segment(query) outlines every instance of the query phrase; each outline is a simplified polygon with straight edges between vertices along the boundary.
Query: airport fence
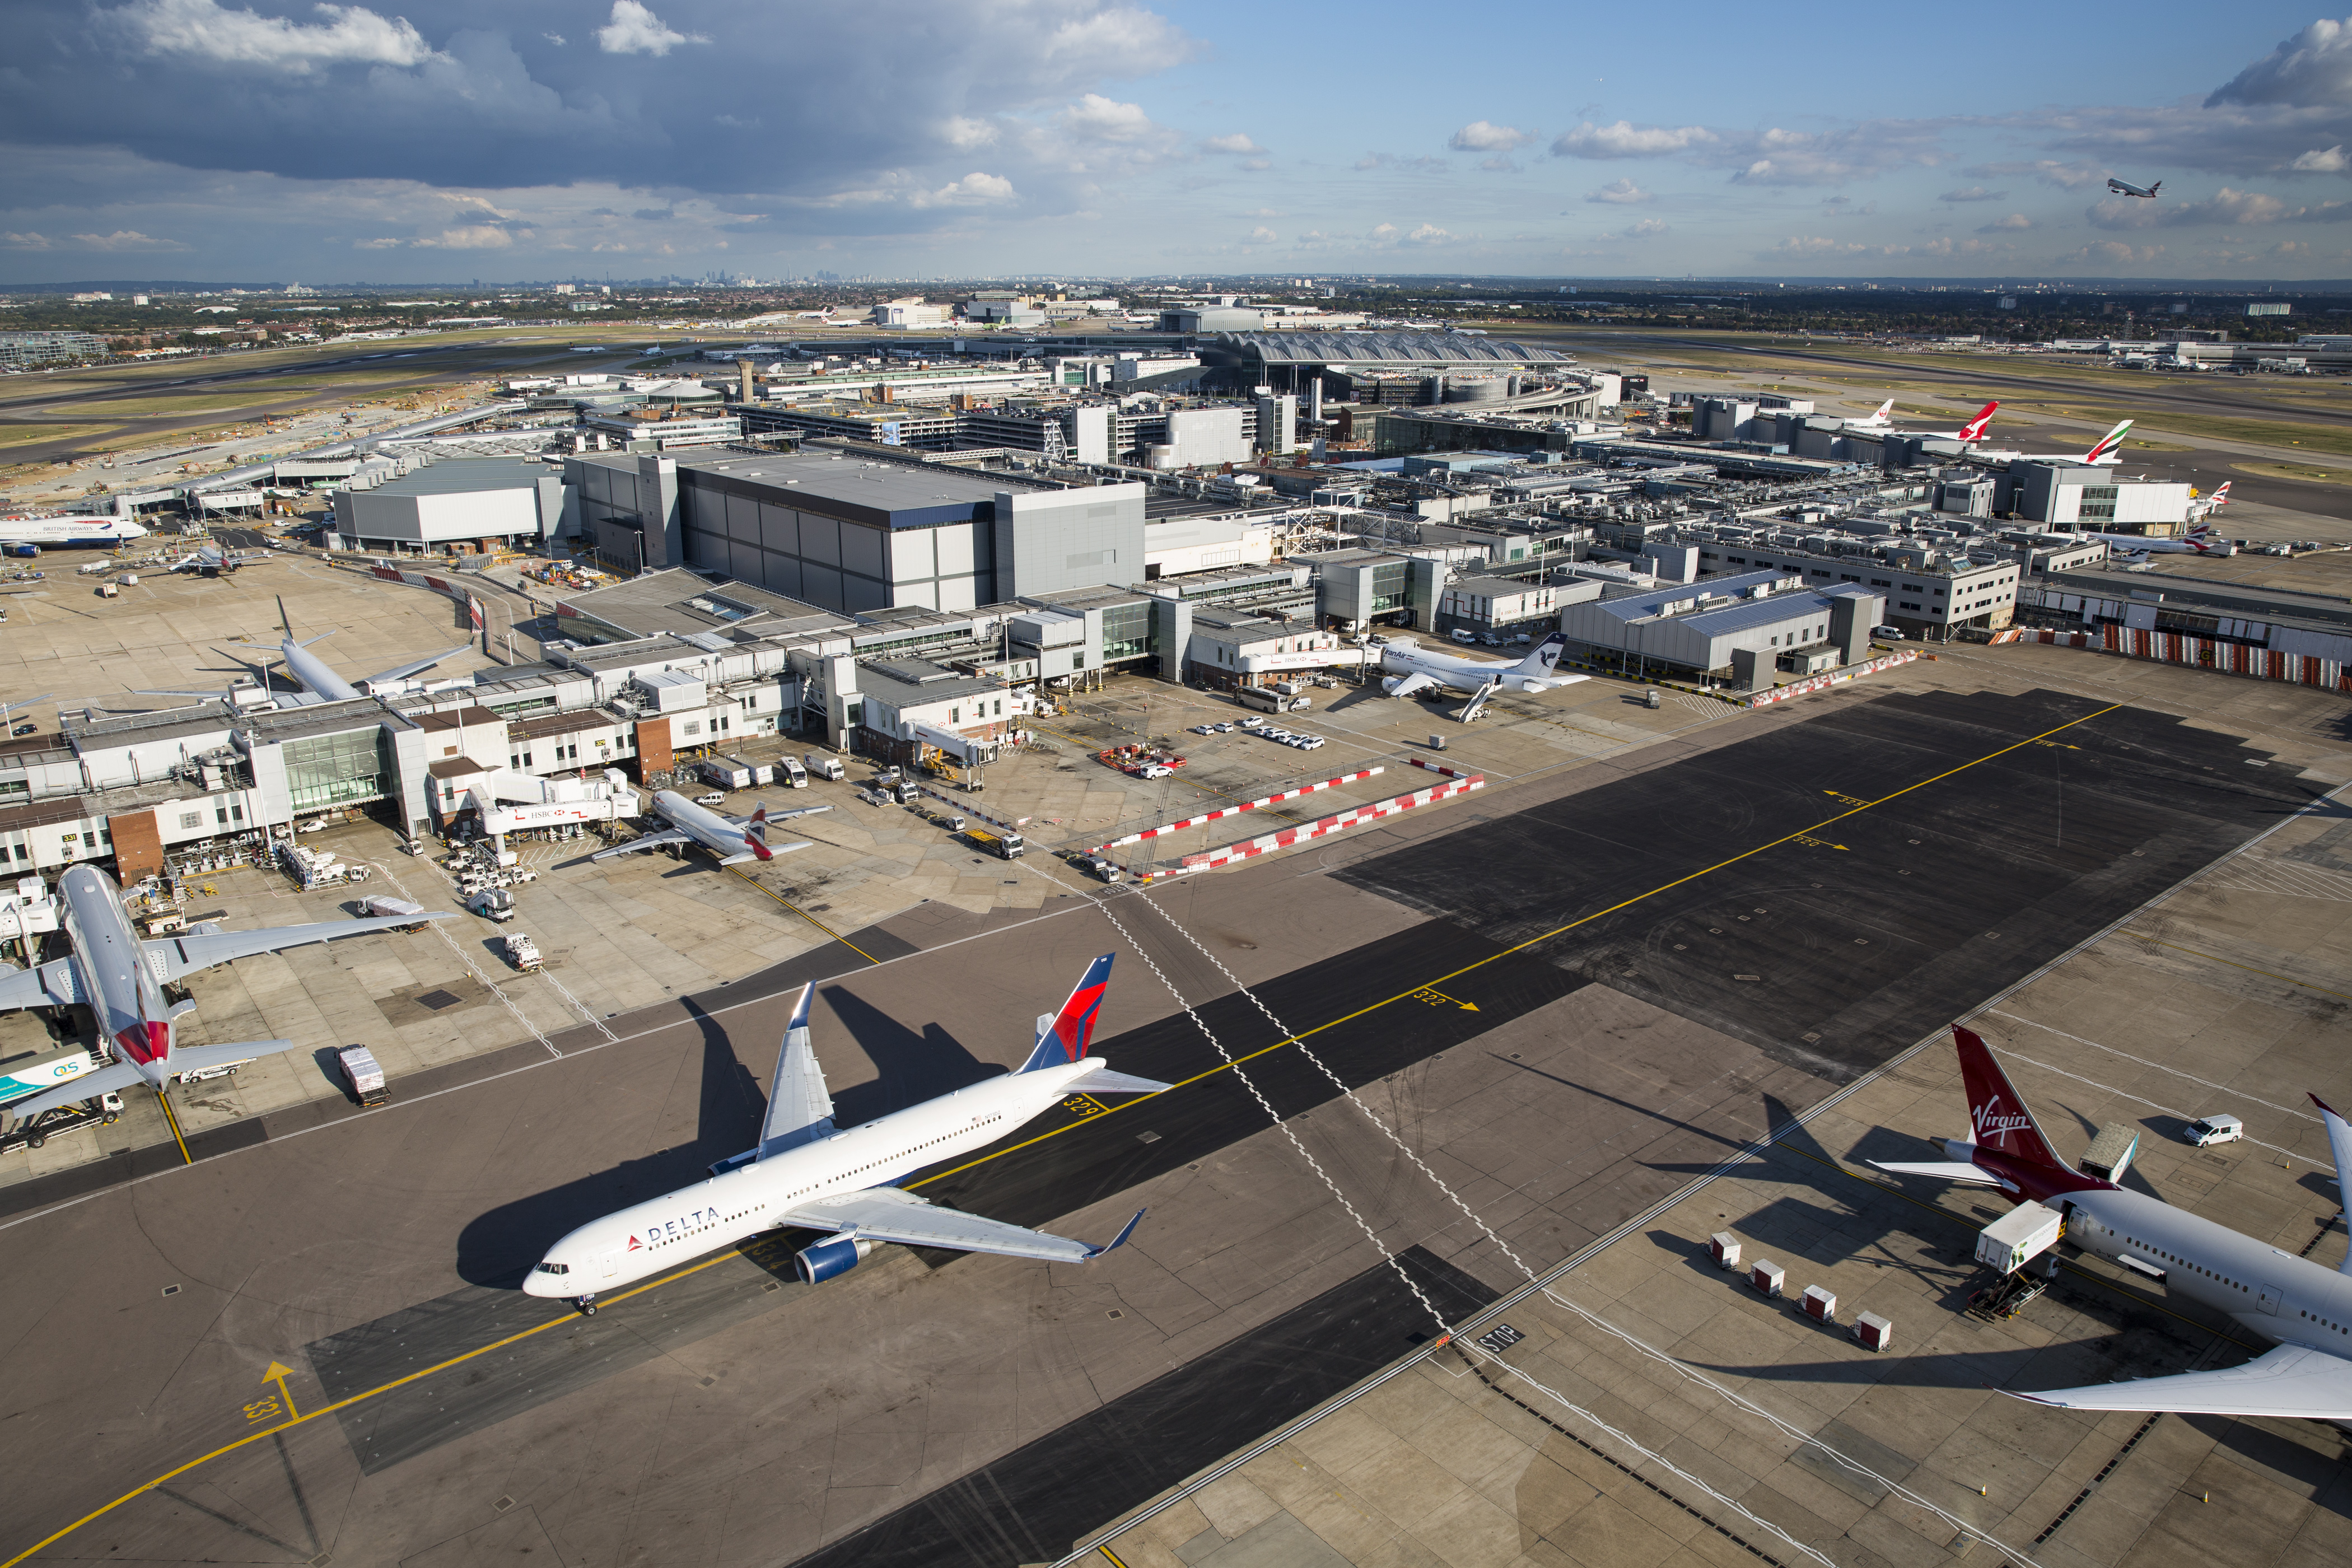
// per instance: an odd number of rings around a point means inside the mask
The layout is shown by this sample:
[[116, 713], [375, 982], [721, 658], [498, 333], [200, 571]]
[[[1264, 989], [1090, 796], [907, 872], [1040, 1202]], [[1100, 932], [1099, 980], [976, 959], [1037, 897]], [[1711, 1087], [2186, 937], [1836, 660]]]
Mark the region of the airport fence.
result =
[[1218, 868], [1371, 822], [1396, 816], [1406, 811], [1452, 798], [1483, 787], [1486, 780], [1480, 774], [1472, 774], [1321, 818], [1315, 822], [1184, 858], [1176, 867], [1139, 875], [1138, 881], [1154, 881]]
[[2188, 634], [2108, 625], [2076, 632], [2042, 628], [2012, 628], [1994, 636], [1992, 643], [2029, 642], [2100, 651], [2125, 657], [2210, 669], [2221, 673], [2352, 693], [2352, 666], [2342, 661], [2287, 653]]
[[1385, 771], [1382, 766], [1375, 766], [1300, 786], [1245, 803], [1226, 806], [1177, 822], [1158, 826], [1108, 841], [1086, 852], [1097, 856], [1111, 848], [1151, 839], [1224, 818], [1373, 776]]
[[1746, 707], [1757, 708], [1828, 689], [1866, 675], [1916, 661], [1921, 656], [1917, 650], [1905, 649], [1843, 668], [1755, 693], [1747, 699]]

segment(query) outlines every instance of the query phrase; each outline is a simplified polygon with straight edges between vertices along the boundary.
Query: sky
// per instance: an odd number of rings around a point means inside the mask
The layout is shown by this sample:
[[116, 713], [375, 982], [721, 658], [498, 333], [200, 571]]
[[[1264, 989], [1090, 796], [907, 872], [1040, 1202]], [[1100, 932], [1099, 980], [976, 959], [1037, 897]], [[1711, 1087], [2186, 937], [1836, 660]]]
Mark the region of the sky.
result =
[[[1642, 7], [1497, 0], [1472, 8], [1374, 1], [1342, 8], [1087, 0], [394, 0], [400, 6], [211, 0], [14, 0], [0, 77], [0, 284], [108, 279], [406, 283], [706, 277], [1089, 278], [1253, 273], [1586, 277], [2352, 279], [2352, 21], [2268, 1], [1779, 9], [1695, 0]], [[2108, 174], [2163, 187], [2154, 202], [2107, 194]]]

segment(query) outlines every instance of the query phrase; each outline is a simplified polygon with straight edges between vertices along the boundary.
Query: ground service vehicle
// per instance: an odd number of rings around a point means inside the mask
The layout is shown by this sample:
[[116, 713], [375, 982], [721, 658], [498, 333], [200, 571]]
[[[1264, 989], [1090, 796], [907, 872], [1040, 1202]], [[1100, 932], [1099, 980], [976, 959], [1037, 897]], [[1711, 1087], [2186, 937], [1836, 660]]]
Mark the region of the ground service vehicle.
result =
[[542, 957], [534, 942], [527, 933], [517, 932], [507, 935], [502, 941], [507, 959], [518, 972], [524, 973], [535, 973], [543, 967]]
[[1235, 689], [1234, 697], [1242, 706], [1265, 712], [1306, 711], [1311, 705], [1310, 699], [1305, 695], [1286, 696], [1271, 689], [1244, 687]]
[[845, 778], [845, 769], [840, 759], [810, 753], [805, 756], [806, 766], [811, 773], [832, 782], [840, 782]]
[[806, 788], [809, 782], [808, 772], [798, 760], [784, 758], [776, 765], [780, 781], [793, 788]]
[[1022, 855], [1025, 847], [1020, 835], [1008, 830], [975, 826], [964, 829], [964, 837], [975, 846], [1008, 860]]
[[366, 915], [381, 918], [411, 917], [416, 923], [392, 928], [398, 931], [411, 932], [424, 929], [425, 911], [422, 906], [406, 900], [389, 896], [373, 896], [361, 902]]
[[733, 790], [751, 787], [753, 783], [752, 772], [749, 767], [730, 760], [707, 760], [695, 764], [694, 773], [703, 781], [721, 790]]
[[505, 889], [486, 888], [473, 893], [465, 900], [465, 907], [471, 912], [498, 923], [515, 919], [516, 908], [512, 893]]
[[371, 1108], [387, 1103], [390, 1097], [383, 1070], [370, 1050], [362, 1046], [352, 1046], [338, 1052], [338, 1060], [355, 1098], [362, 1107]]
[[2184, 1139], [2200, 1148], [2237, 1141], [2244, 1137], [2243, 1122], [2236, 1116], [2226, 1114], [2210, 1114], [2192, 1122], [2184, 1130]]

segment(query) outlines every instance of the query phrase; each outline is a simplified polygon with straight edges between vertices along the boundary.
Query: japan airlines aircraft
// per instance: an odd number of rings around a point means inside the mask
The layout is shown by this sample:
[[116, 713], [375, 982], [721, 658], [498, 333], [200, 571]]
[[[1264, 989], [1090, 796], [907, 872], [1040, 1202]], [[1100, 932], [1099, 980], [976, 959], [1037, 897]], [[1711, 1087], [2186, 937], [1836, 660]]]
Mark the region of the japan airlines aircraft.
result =
[[1889, 428], [1895, 399], [1889, 397], [1867, 416], [1843, 421], [1842, 429], [1858, 431], [1881, 430]]
[[451, 917], [446, 912], [331, 921], [233, 932], [206, 922], [173, 937], [142, 941], [124, 911], [121, 889], [110, 877], [89, 866], [75, 866], [59, 877], [58, 889], [71, 954], [26, 971], [0, 965], [0, 1010], [79, 1004], [89, 1005], [119, 1059], [53, 1089], [7, 1105], [6, 1112], [16, 1119], [145, 1082], [162, 1092], [168, 1077], [291, 1049], [294, 1042], [283, 1039], [174, 1047], [173, 1020], [194, 1007], [193, 1000], [167, 1005], [162, 988], [194, 973], [244, 957]]
[[84, 515], [12, 515], [0, 516], [0, 543], [64, 547], [113, 548], [145, 536], [150, 531], [129, 519]]
[[[225, 700], [238, 707], [297, 707], [352, 700], [367, 695], [338, 674], [320, 658], [307, 651], [310, 646], [334, 635], [331, 629], [310, 639], [295, 640], [281, 596], [278, 602], [286, 635], [278, 648], [288, 671], [303, 689], [289, 693], [240, 685], [224, 690], [140, 690], [133, 694]], [[361, 684], [370, 686], [404, 679], [468, 648], [471, 644], [464, 644], [362, 679]]]
[[773, 859], [774, 856], [811, 847], [808, 841], [772, 846], [766, 840], [767, 828], [772, 823], [831, 810], [830, 805], [816, 805], [772, 815], [764, 803], [747, 818], [728, 818], [699, 805], [673, 790], [662, 790], [655, 795], [654, 806], [658, 815], [673, 826], [665, 830], [646, 834], [619, 846], [599, 850], [589, 856], [592, 862], [672, 845], [698, 844], [720, 857], [720, 866]]
[[2160, 189], [2161, 181], [2144, 188], [2115, 177], [2110, 177], [2106, 183], [2106, 188], [2111, 192], [2133, 197], [2154, 199]]
[[1106, 991], [1113, 955], [1095, 959], [1058, 1014], [1039, 1016], [1034, 1049], [1022, 1068], [855, 1128], [835, 1130], [830, 1097], [810, 1044], [809, 1016], [814, 984], [804, 985], [785, 1033], [758, 1146], [711, 1166], [710, 1179], [583, 1225], [557, 1242], [526, 1278], [523, 1289], [533, 1296], [569, 1299], [593, 1315], [597, 1292], [616, 1289], [693, 1258], [772, 1230], [797, 1226], [833, 1234], [795, 1255], [796, 1272], [812, 1285], [846, 1272], [885, 1242], [1063, 1262], [1089, 1261], [1124, 1244], [1143, 1215], [1139, 1209], [1108, 1244], [1096, 1246], [958, 1211], [941, 1209], [895, 1184], [918, 1170], [994, 1142], [1071, 1094], [1153, 1094], [1171, 1086], [1115, 1072], [1087, 1050]]
[[[1998, 1188], [2017, 1202], [2034, 1200], [2065, 1214], [2067, 1240], [2143, 1277], [2163, 1282], [2168, 1291], [2220, 1312], [2278, 1347], [2237, 1368], [2014, 1395], [2062, 1408], [2298, 1417], [2352, 1424], [2352, 1257], [2334, 1271], [2205, 1218], [2066, 1168], [1979, 1036], [1954, 1026], [1974, 1139], [1942, 1141], [1949, 1163], [1872, 1163], [1883, 1170]], [[2315, 1097], [2328, 1136], [2340, 1183], [2352, 1168], [2352, 1127]]]
[[2190, 553], [2221, 557], [2235, 554], [2235, 547], [2205, 522], [2192, 524], [2185, 536], [2178, 539], [2151, 538], [2147, 536], [2077, 531], [2077, 537], [2100, 540], [2109, 543], [2116, 553], [2137, 557], [2151, 554]]
[[1568, 640], [1562, 633], [1552, 633], [1515, 664], [1460, 658], [1423, 648], [1412, 638], [1394, 638], [1382, 649], [1381, 668], [1392, 673], [1381, 679], [1382, 689], [1391, 697], [1405, 697], [1433, 689], [1447, 689], [1471, 695], [1495, 682], [1522, 692], [1542, 691], [1586, 680], [1588, 676], [1554, 674]]

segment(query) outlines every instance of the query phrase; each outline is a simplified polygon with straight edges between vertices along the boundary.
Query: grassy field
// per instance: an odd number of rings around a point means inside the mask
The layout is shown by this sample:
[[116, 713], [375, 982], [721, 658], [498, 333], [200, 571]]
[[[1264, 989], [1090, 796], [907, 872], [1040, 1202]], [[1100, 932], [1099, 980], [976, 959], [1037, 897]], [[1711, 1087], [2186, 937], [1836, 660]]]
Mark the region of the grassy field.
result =
[[76, 439], [104, 435], [115, 427], [108, 425], [18, 425], [0, 424], [0, 451], [16, 447], [63, 437]]
[[2352, 471], [2329, 469], [2294, 464], [2256, 462], [2233, 464], [2233, 468], [2237, 471], [2259, 477], [2324, 484], [2352, 485]]

